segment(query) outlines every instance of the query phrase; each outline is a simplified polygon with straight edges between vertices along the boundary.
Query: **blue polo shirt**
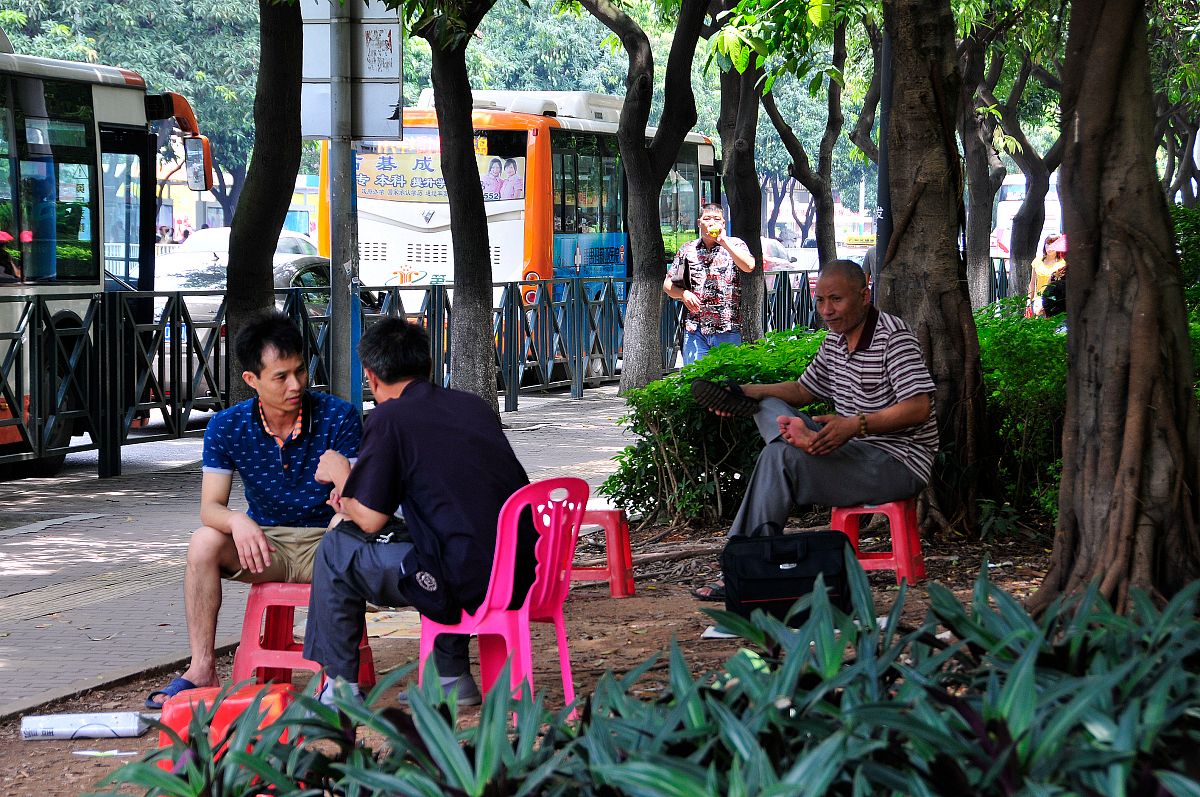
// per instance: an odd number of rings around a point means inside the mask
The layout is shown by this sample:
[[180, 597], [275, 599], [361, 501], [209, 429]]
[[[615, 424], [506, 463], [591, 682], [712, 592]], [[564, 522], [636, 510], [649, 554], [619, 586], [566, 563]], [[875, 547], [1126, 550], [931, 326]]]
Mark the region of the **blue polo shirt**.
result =
[[282, 446], [265, 430], [256, 396], [216, 414], [208, 423], [204, 439], [203, 473], [240, 474], [249, 506], [247, 515], [262, 527], [287, 526], [303, 527], [326, 526], [333, 515], [333, 509], [326, 504], [332, 486], [315, 481], [315, 471], [321, 456], [327, 449], [333, 449], [352, 459], [357, 455], [362, 436], [361, 417], [352, 404], [328, 394], [305, 392], [302, 405], [303, 423], [301, 433]]

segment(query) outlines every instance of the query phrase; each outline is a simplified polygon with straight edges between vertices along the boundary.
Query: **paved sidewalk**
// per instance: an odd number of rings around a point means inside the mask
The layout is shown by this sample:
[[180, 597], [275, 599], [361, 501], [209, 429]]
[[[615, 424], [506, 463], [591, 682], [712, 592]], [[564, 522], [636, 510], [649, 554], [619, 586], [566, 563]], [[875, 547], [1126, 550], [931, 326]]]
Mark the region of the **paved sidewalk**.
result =
[[[0, 718], [83, 688], [188, 658], [188, 644], [182, 592], [186, 550], [191, 531], [199, 524], [199, 440], [124, 448], [123, 476], [105, 481], [96, 477], [94, 452], [71, 456], [63, 474], [53, 479], [28, 479], [0, 483]], [[521, 397], [521, 411], [502, 415], [509, 439], [532, 480], [571, 475], [586, 479], [593, 488], [593, 507], [604, 502], [594, 491], [616, 467], [611, 458], [628, 443], [617, 423], [625, 408], [614, 386], [588, 392], [585, 399], [574, 400], [565, 394]], [[220, 645], [237, 640], [248, 586], [226, 582], [217, 636]], [[235, 484], [232, 506], [245, 506], [240, 487]]]

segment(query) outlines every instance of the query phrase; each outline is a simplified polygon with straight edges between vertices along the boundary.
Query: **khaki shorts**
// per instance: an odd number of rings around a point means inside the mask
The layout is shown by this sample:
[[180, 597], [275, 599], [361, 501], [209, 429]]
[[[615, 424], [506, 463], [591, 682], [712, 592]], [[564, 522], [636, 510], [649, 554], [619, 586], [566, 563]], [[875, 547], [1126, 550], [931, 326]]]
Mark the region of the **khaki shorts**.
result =
[[246, 583], [265, 582], [311, 583], [314, 560], [318, 545], [327, 530], [324, 526], [314, 527], [269, 527], [262, 529], [274, 550], [270, 555], [271, 563], [262, 573], [254, 573], [243, 568], [231, 573], [223, 570], [221, 574], [223, 578]]

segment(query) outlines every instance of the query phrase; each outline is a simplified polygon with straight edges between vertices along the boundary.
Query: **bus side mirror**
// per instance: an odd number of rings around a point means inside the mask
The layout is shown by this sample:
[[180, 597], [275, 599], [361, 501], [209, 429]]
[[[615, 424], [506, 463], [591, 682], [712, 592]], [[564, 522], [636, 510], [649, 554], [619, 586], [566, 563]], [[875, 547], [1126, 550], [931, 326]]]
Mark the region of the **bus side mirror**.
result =
[[211, 150], [206, 136], [189, 136], [183, 139], [185, 151], [185, 168], [188, 186], [192, 191], [201, 192], [210, 190], [213, 186]]

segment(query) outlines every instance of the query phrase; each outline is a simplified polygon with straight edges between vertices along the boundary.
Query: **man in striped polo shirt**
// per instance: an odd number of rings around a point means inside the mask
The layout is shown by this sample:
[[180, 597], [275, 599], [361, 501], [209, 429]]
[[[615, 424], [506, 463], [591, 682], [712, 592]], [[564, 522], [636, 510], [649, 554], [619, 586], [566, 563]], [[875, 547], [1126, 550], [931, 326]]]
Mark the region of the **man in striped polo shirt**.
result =
[[[796, 381], [725, 388], [710, 382], [693, 390], [700, 402], [724, 415], [752, 415], [767, 445], [760, 455], [729, 536], [755, 536], [781, 533], [794, 504], [837, 506], [883, 503], [915, 496], [928, 482], [939, 441], [933, 405], [934, 386], [913, 331], [898, 317], [879, 312], [870, 302], [870, 292], [861, 268], [850, 260], [835, 260], [822, 267], [816, 287], [817, 308], [830, 330], [812, 362]], [[833, 402], [835, 414], [812, 418], [796, 409], [820, 400]], [[718, 597], [717, 584], [708, 592], [695, 592], [701, 598]]]

